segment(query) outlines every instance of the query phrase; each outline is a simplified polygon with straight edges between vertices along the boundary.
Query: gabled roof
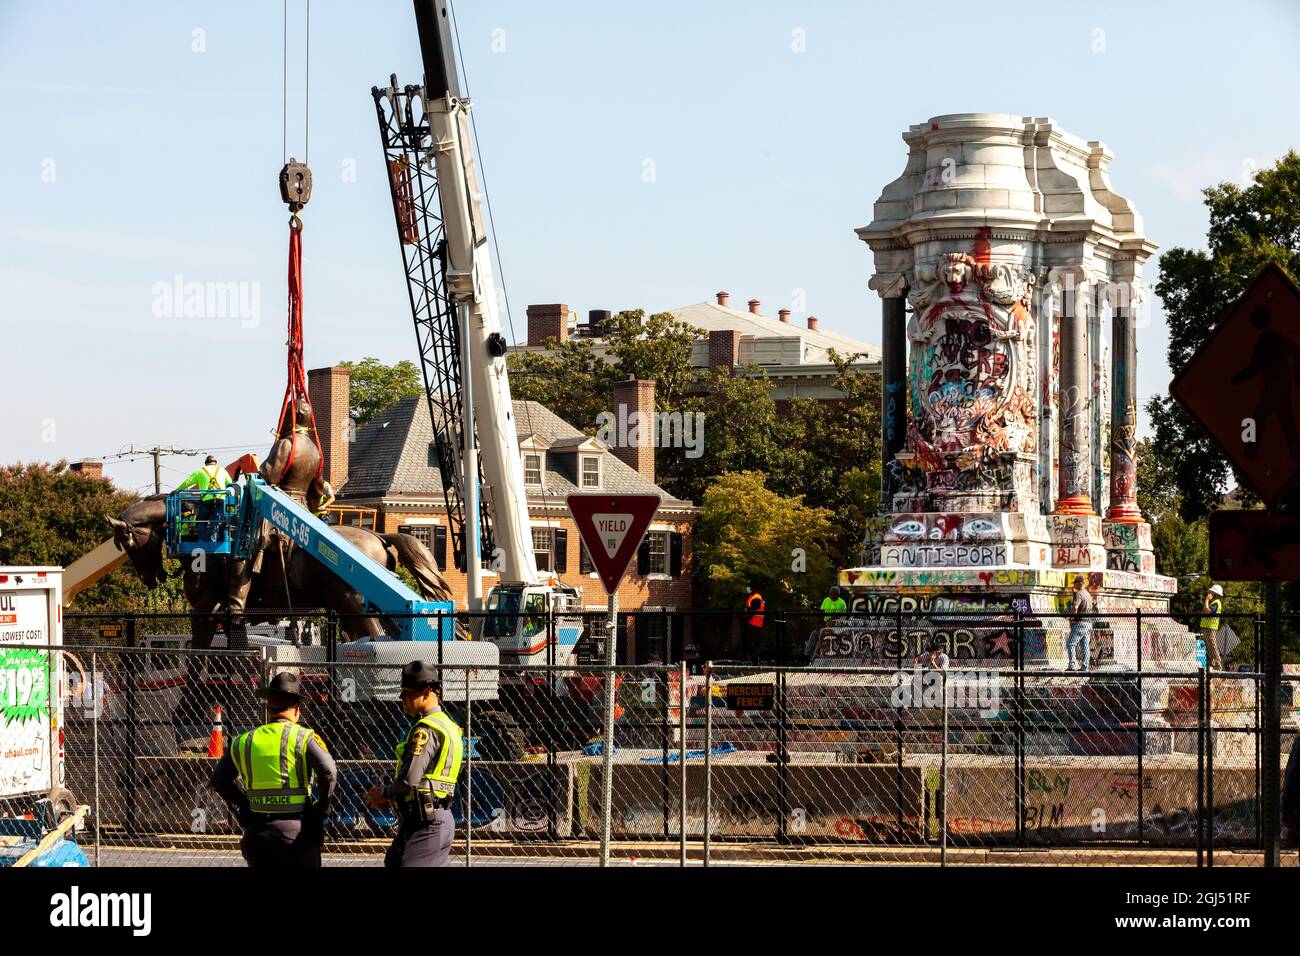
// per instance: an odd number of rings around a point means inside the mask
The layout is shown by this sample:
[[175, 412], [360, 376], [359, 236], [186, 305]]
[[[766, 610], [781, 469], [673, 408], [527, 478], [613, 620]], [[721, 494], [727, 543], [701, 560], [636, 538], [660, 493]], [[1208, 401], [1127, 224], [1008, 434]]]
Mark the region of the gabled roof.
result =
[[[339, 492], [340, 499], [376, 498], [403, 495], [441, 496], [443, 491], [437, 463], [430, 465], [429, 447], [434, 438], [427, 402], [422, 395], [399, 400], [357, 430], [355, 441], [349, 445], [349, 479]], [[535, 436], [555, 449], [560, 444], [571, 450], [592, 441], [601, 451], [601, 491], [613, 493], [659, 493], [667, 503], [685, 504], [639, 474], [598, 441], [583, 433], [540, 404], [532, 401], [514, 401], [512, 411], [518, 436]], [[570, 455], [547, 454], [542, 489], [528, 488], [529, 498], [554, 497], [562, 506], [564, 496], [580, 490], [567, 465]]]

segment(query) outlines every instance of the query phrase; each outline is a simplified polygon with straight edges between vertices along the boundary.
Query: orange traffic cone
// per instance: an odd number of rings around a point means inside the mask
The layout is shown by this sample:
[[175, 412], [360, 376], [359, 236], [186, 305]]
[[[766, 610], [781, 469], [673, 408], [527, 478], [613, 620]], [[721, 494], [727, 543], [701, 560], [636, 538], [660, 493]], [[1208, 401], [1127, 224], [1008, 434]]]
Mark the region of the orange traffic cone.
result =
[[223, 756], [224, 750], [224, 735], [222, 721], [222, 712], [220, 706], [215, 706], [212, 727], [208, 744], [208, 758], [219, 758]]

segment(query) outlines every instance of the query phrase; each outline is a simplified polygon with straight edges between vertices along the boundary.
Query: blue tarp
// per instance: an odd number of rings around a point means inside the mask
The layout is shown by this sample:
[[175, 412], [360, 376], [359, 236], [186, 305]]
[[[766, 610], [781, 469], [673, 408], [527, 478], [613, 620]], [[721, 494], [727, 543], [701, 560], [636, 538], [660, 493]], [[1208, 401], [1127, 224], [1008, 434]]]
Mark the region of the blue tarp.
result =
[[[738, 748], [734, 744], [724, 742], [711, 748], [712, 757], [737, 752]], [[703, 760], [705, 753], [703, 748], [694, 750], [686, 750], [686, 760], [697, 759]], [[681, 756], [680, 752], [670, 752], [667, 757], [667, 763], [673, 763], [680, 762]], [[664, 757], [656, 756], [641, 758], [641, 762], [656, 763], [664, 763]]]

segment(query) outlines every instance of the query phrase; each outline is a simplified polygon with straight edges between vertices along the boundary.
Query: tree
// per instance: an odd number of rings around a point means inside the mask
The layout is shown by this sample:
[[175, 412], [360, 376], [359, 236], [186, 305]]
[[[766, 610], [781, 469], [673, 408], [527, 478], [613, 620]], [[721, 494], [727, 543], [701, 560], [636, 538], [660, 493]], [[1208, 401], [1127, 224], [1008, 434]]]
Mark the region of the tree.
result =
[[513, 399], [540, 402], [575, 427], [592, 435], [597, 427], [597, 416], [610, 408], [613, 385], [620, 377], [618, 370], [599, 355], [589, 339], [560, 341], [550, 340], [546, 351], [510, 354], [507, 360]]
[[764, 474], [750, 471], [720, 475], [704, 493], [694, 533], [694, 563], [697, 576], [715, 604], [739, 607], [748, 584], [789, 607], [806, 608], [822, 596], [833, 581], [835, 569], [827, 550], [835, 534], [829, 510], [805, 504], [802, 496], [784, 497], [767, 488]]
[[421, 372], [414, 363], [404, 360], [391, 366], [385, 365], [375, 357], [365, 357], [358, 363], [343, 361], [338, 365], [352, 369], [349, 394], [349, 414], [358, 426], [365, 424], [389, 406], [403, 398], [424, 394], [424, 386]]
[[795, 431], [788, 422], [779, 417], [769, 381], [757, 368], [751, 368], [752, 375], [732, 375], [729, 369], [712, 369], [702, 375], [694, 393], [682, 399], [679, 406], [686, 415], [702, 416], [702, 448], [698, 457], [688, 457], [686, 449], [659, 449], [656, 458], [656, 472], [660, 484], [677, 497], [700, 502], [713, 482], [723, 475], [738, 472], [758, 472], [779, 482], [796, 467], [796, 457], [803, 452], [792, 443]]
[[[1293, 276], [1300, 275], [1300, 155], [1291, 150], [1271, 168], [1259, 170], [1248, 187], [1223, 182], [1202, 191], [1209, 211], [1208, 252], [1175, 247], [1161, 256], [1157, 292], [1165, 306], [1169, 329], [1168, 359], [1171, 369], [1180, 369], [1210, 333], [1220, 312], [1243, 291], [1248, 281], [1262, 265], [1275, 261]], [[1155, 442], [1180, 493], [1182, 515], [1190, 520], [1209, 513], [1227, 489], [1230, 466], [1205, 435], [1170, 398], [1157, 396], [1148, 402]]]
[[596, 433], [599, 413], [612, 411], [613, 384], [631, 377], [656, 381], [656, 404], [659, 409], [672, 409], [679, 401], [694, 375], [690, 359], [697, 332], [668, 313], [656, 313], [646, 317], [643, 310], [622, 311], [615, 317], [602, 354], [591, 339], [547, 340], [545, 351], [512, 353], [507, 360], [514, 398], [538, 401], [587, 434]]
[[[21, 463], [0, 467], [0, 565], [68, 566], [111, 535], [104, 516], [116, 514], [140, 498], [116, 488], [110, 481], [82, 476], [68, 470], [65, 460], [55, 464]], [[76, 598], [77, 611], [108, 610], [114, 611], [185, 610], [178, 574], [170, 577], [166, 585], [151, 594], [129, 566], [116, 570]]]
[[1137, 453], [1136, 476], [1136, 494], [1139, 507], [1148, 522], [1157, 521], [1169, 511], [1177, 510], [1180, 505], [1175, 466], [1176, 458], [1166, 452], [1158, 451], [1155, 442], [1148, 438], [1139, 442]]
[[830, 356], [837, 369], [835, 386], [846, 398], [836, 403], [801, 399], [790, 401], [786, 415], [794, 434], [787, 439], [798, 452], [794, 466], [785, 473], [789, 482], [775, 481], [773, 487], [783, 494], [803, 493], [807, 500], [831, 511], [836, 532], [831, 553], [840, 567], [856, 563], [863, 544], [867, 518], [877, 511], [881, 488], [880, 377], [854, 369], [851, 363], [858, 356], [840, 356], [831, 349]]

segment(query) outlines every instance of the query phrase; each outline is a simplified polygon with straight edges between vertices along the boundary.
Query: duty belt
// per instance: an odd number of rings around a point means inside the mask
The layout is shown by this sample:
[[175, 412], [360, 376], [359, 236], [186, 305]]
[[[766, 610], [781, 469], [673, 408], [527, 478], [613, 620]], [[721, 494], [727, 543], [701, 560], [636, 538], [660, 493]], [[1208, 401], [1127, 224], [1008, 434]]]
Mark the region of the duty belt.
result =
[[445, 797], [438, 797], [428, 790], [419, 789], [415, 791], [410, 798], [401, 804], [401, 819], [404, 824], [426, 824], [433, 821], [435, 812], [440, 809], [448, 809], [452, 806], [453, 796], [449, 795]]

